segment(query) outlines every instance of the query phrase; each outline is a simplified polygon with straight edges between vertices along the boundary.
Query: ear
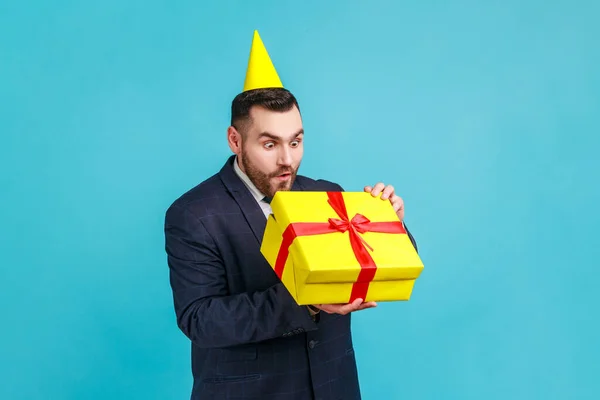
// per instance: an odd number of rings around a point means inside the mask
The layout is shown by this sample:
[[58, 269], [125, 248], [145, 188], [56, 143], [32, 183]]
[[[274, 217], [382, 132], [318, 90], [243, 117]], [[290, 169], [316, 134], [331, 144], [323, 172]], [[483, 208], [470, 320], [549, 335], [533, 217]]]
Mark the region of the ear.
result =
[[227, 130], [227, 138], [228, 144], [232, 152], [238, 155], [241, 153], [242, 147], [242, 140], [241, 135], [233, 126], [229, 126]]

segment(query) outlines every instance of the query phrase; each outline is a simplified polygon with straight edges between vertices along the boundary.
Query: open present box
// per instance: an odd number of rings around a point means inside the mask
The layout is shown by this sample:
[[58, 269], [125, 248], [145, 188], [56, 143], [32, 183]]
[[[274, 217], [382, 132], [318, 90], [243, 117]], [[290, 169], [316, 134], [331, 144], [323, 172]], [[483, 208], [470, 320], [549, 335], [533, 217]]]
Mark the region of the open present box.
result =
[[290, 293], [299, 305], [348, 303], [360, 297], [365, 301], [398, 301], [410, 299], [414, 284], [424, 267], [403, 226], [388, 199], [384, 201], [366, 192], [333, 192], [277, 191], [271, 202], [272, 212], [268, 219], [261, 247], [261, 252]]

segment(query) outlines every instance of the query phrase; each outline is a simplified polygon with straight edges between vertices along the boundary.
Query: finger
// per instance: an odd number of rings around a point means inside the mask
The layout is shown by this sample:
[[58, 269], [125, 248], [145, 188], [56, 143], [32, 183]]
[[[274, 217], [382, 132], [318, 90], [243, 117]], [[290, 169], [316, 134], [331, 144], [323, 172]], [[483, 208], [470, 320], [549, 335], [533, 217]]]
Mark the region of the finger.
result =
[[394, 195], [390, 200], [395, 210], [397, 211], [403, 208], [403, 199], [400, 197], [396, 195]]
[[356, 299], [351, 303], [344, 305], [341, 307], [341, 311], [343, 311], [347, 313], [350, 312], [357, 310], [363, 302], [363, 299], [357, 298], [359, 299]]
[[355, 299], [352, 303], [344, 304], [321, 304], [314, 306], [329, 314], [337, 313], [338, 314], [345, 315], [353, 311], [357, 311], [363, 302], [363, 299]]
[[394, 193], [394, 187], [391, 185], [387, 185], [383, 190], [381, 197], [382, 200], [386, 200], [391, 197]]
[[371, 193], [374, 197], [377, 197], [385, 187], [383, 183], [380, 182], [376, 184], [372, 190]]
[[345, 315], [351, 312], [358, 310], [360, 306], [363, 302], [363, 299], [356, 299], [351, 303], [347, 304], [339, 307], [341, 308], [336, 312], [343, 315]]
[[358, 310], [363, 310], [365, 309], [377, 307], [377, 303], [375, 302], [368, 302], [361, 304]]
[[394, 207], [394, 209], [396, 213], [401, 221], [404, 219], [405, 211], [405, 205], [402, 199], [400, 199]]
[[353, 307], [358, 307], [362, 304], [364, 300], [362, 298], [358, 298], [356, 299], [351, 303], [349, 303], [353, 305]]
[[370, 186], [365, 186], [364, 189], [365, 192], [370, 192], [372, 191], [372, 187]]

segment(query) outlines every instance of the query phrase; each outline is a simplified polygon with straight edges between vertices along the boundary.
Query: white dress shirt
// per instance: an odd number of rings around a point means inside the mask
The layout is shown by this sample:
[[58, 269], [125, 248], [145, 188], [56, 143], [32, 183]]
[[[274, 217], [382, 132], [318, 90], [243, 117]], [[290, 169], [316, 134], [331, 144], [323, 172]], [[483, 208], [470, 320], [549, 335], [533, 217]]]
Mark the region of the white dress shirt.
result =
[[261, 208], [267, 219], [272, 212], [271, 206], [263, 200], [265, 195], [260, 192], [245, 173], [241, 170], [238, 164], [238, 160], [237, 155], [234, 161], [234, 170], [249, 190]]

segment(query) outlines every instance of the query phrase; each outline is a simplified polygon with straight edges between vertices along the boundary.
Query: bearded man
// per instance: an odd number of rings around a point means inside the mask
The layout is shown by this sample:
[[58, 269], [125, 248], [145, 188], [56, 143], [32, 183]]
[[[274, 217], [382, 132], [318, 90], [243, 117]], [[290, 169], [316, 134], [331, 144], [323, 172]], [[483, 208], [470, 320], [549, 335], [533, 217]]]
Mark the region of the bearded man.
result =
[[[166, 249], [178, 326], [191, 341], [193, 385], [191, 399], [313, 400], [361, 399], [351, 328], [351, 313], [377, 305], [360, 299], [350, 304], [298, 306], [260, 252], [260, 247], [270, 209], [269, 201], [277, 191], [343, 191], [338, 184], [321, 179], [312, 179], [298, 174], [304, 150], [303, 144], [304, 130], [298, 102], [292, 93], [281, 86], [274, 69], [256, 78], [253, 57], [266, 54], [256, 33], [253, 45], [261, 48], [257, 55], [252, 52], [244, 91], [234, 98], [231, 109], [231, 123], [227, 130], [227, 141], [232, 153], [220, 171], [176, 199], [167, 210], [165, 221]], [[392, 187], [379, 183], [373, 186], [365, 186], [364, 190], [391, 202], [400, 220], [404, 219], [403, 202]], [[271, 66], [269, 59], [258, 64]], [[407, 232], [415, 247], [414, 238]]]

